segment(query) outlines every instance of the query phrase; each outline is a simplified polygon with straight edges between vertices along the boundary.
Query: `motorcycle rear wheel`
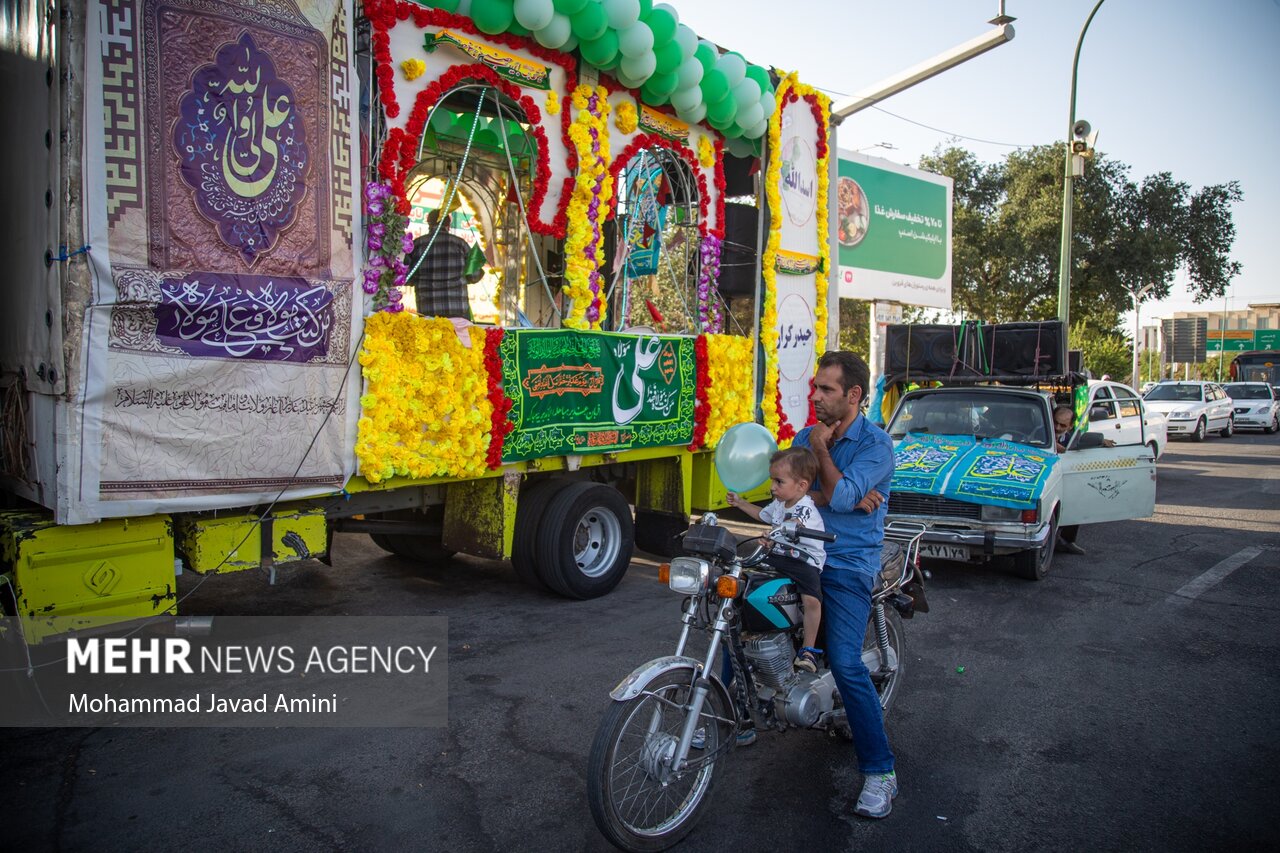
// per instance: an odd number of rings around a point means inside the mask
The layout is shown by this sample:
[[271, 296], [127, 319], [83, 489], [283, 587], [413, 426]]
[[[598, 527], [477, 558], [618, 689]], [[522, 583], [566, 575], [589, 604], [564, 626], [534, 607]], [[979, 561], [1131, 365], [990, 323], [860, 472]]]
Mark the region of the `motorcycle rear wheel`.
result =
[[693, 674], [687, 669], [660, 673], [636, 698], [611, 704], [598, 729], [588, 760], [588, 804], [597, 827], [610, 842], [626, 851], [659, 851], [671, 847], [691, 831], [706, 808], [723, 752], [734, 738], [733, 713], [717, 690], [710, 690], [698, 720], [706, 738], [703, 750], [690, 749], [690, 762], [713, 755], [707, 763], [694, 766], [680, 774], [665, 776], [684, 723]]
[[880, 658], [874, 609], [871, 615], [863, 644], [862, 659], [869, 672], [880, 699], [882, 714], [888, 714], [896, 698], [904, 674], [905, 662], [905, 634], [901, 616], [894, 607], [886, 604], [884, 608], [888, 635], [888, 674], [879, 674]]

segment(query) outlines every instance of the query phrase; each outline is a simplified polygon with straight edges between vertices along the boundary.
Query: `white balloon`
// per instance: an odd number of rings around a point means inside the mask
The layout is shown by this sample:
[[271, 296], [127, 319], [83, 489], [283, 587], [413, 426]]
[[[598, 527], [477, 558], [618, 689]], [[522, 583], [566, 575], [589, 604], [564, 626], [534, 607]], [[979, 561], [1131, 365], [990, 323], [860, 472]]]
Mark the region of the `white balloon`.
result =
[[556, 13], [552, 0], [514, 0], [514, 16], [520, 25], [531, 31], [536, 32], [544, 28], [549, 24]]
[[762, 119], [759, 123], [749, 128], [744, 128], [743, 136], [750, 139], [757, 139], [762, 137], [767, 133], [769, 124], [768, 119]]
[[579, 44], [579, 38], [571, 32], [568, 39], [565, 42], [559, 49], [564, 53], [568, 53], [576, 49]]
[[469, 17], [470, 13], [471, 0], [460, 0], [454, 14]]
[[653, 5], [653, 9], [663, 9], [670, 13], [677, 22], [679, 22], [679, 17], [678, 12], [672, 5], [665, 3], [658, 3]]
[[644, 84], [645, 80], [635, 80], [631, 78], [619, 67], [612, 72], [617, 81], [623, 86], [628, 89], [637, 90]]
[[624, 56], [621, 61], [620, 68], [627, 76], [633, 80], [647, 81], [653, 74], [656, 69], [656, 58], [652, 51], [636, 56]]
[[759, 103], [762, 108], [764, 118], [767, 119], [771, 117], [775, 111], [777, 106], [775, 93], [764, 92], [761, 96]]
[[689, 57], [677, 68], [678, 89], [684, 89], [698, 86], [704, 74], [704, 69], [700, 62], [694, 57]]
[[684, 59], [692, 57], [698, 45], [698, 39], [696, 34], [691, 28], [681, 22], [677, 26], [675, 36], [675, 41], [680, 45]]
[[646, 53], [652, 53], [654, 41], [653, 32], [646, 24], [638, 22], [618, 33], [619, 43], [619, 50], [624, 57], [638, 57]]
[[678, 112], [692, 110], [702, 102], [702, 94], [700, 89], [696, 85], [686, 88], [680, 88], [671, 94], [670, 99], [672, 106], [674, 106]]
[[543, 27], [534, 31], [532, 36], [544, 47], [554, 50], [563, 48], [572, 35], [570, 18], [560, 13], [554, 13], [550, 21]]
[[752, 127], [758, 124], [763, 118], [763, 111], [758, 101], [750, 103], [746, 108], [740, 108], [735, 118], [739, 126], [744, 129]]
[[739, 137], [726, 140], [726, 148], [730, 154], [736, 157], [749, 157], [754, 153], [752, 143], [745, 138]]
[[722, 71], [727, 79], [731, 90], [745, 79], [746, 65], [745, 60], [739, 55], [732, 53], [727, 53], [719, 57], [716, 63], [716, 68]]
[[693, 110], [677, 111], [678, 117], [687, 123], [692, 124], [698, 123], [704, 119], [706, 114], [706, 107], [705, 103], [699, 103]]
[[615, 30], [621, 31], [635, 24], [639, 19], [641, 9], [639, 0], [602, 0], [602, 4], [606, 13], [609, 25]]

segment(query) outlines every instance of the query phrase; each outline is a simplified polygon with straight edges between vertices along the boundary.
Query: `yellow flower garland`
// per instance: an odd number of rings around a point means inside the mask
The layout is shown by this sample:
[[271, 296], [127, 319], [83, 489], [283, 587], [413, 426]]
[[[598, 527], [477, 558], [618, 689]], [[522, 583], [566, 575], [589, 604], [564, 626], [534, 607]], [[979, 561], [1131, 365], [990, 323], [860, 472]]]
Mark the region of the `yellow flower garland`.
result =
[[558, 115], [561, 109], [557, 93], [552, 90], [547, 92], [545, 103], [545, 112], [550, 115]]
[[[602, 266], [604, 237], [602, 227], [613, 193], [613, 180], [609, 170], [608, 116], [610, 111], [606, 88], [581, 85], [574, 89], [572, 104], [578, 112], [568, 131], [578, 156], [579, 169], [567, 210], [567, 232], [565, 244], [565, 283], [562, 289], [571, 302], [562, 322], [563, 327], [578, 329], [601, 329], [605, 318], [604, 281], [599, 282], [599, 293], [591, 290], [591, 276]], [[597, 316], [591, 317], [588, 313], [590, 306], [598, 299]], [[592, 94], [596, 95], [595, 109], [591, 109], [590, 101]], [[591, 208], [595, 200], [595, 213]]]
[[735, 424], [753, 420], [753, 378], [749, 368], [752, 358], [753, 341], [749, 338], [723, 334], [707, 334], [707, 369], [709, 384], [707, 395], [709, 410], [706, 423], [705, 447], [714, 448], [727, 430]]
[[403, 61], [400, 65], [406, 80], [411, 81], [415, 80], [425, 72], [426, 66], [422, 60], [414, 58]]
[[615, 125], [621, 133], [628, 135], [634, 133], [638, 127], [639, 117], [634, 104], [629, 99], [619, 104], [616, 109], [615, 120]]
[[699, 136], [698, 143], [698, 160], [700, 165], [705, 169], [711, 169], [715, 164], [715, 147], [711, 140], [707, 135], [704, 134]]
[[[782, 423], [776, 394], [779, 379], [777, 349], [776, 261], [781, 239], [781, 218], [773, 217], [762, 265], [764, 292], [761, 325], [761, 336], [765, 359], [765, 373], [761, 404], [765, 425], [776, 437]], [[815, 354], [818, 358], [826, 351], [827, 339], [830, 250], [826, 215], [829, 187], [830, 126], [826, 124], [821, 130], [827, 143], [826, 152], [817, 162], [817, 192], [819, 268], [815, 276], [816, 299], [815, 312]], [[782, 80], [775, 93], [778, 105], [769, 120], [768, 150], [775, 153], [770, 159], [765, 183], [770, 210], [782, 211], [780, 189], [781, 173], [781, 116], [787, 92], [792, 89], [801, 98], [817, 96], [824, 123], [829, 112], [829, 99], [815, 89], [799, 82], [793, 71]], [[790, 444], [789, 439], [778, 442], [784, 447]], [[791, 424], [796, 430], [803, 424]]]
[[488, 380], [484, 360], [485, 338], [483, 329], [469, 329], [471, 348], [464, 348], [448, 318], [424, 318], [411, 313], [377, 312], [366, 319], [364, 344], [359, 356], [366, 385], [355, 448], [360, 474], [373, 484], [396, 476], [416, 478], [482, 476], [486, 471], [492, 405], [487, 398]]

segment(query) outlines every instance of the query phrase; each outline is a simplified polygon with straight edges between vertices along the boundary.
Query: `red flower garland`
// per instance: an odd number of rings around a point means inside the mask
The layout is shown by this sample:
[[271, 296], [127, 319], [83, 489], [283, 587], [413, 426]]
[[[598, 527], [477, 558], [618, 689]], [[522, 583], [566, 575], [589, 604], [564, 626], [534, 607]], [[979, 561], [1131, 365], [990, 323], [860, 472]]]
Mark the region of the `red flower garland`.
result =
[[796, 431], [790, 424], [782, 405], [780, 385], [775, 390], [775, 399], [779, 418], [778, 441], [781, 442], [795, 437]]
[[709, 392], [711, 387], [708, 362], [709, 358], [707, 336], [700, 333], [695, 342], [696, 370], [696, 397], [694, 413], [694, 427], [692, 440], [689, 449], [695, 451], [706, 446], [707, 423], [710, 412]]
[[488, 384], [487, 397], [492, 407], [490, 441], [486, 456], [488, 468], [495, 470], [501, 467], [505, 436], [516, 427], [507, 416], [513, 404], [511, 399], [504, 392], [502, 378], [502, 364], [498, 349], [506, 332], [501, 327], [486, 329], [484, 359]]

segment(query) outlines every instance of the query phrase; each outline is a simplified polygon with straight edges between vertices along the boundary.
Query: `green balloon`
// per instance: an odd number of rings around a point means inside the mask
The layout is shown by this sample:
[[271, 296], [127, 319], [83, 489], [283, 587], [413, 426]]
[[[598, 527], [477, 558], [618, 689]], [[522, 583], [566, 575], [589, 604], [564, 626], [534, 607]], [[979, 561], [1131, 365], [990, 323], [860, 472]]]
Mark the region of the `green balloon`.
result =
[[743, 136], [743, 129], [735, 122], [722, 129], [722, 134], [727, 139], [735, 139]]
[[676, 19], [664, 9], [656, 8], [651, 10], [647, 16], [642, 18], [654, 32], [655, 45], [660, 45], [669, 41], [674, 37], [676, 26]]
[[736, 117], [737, 107], [736, 103], [731, 96], [726, 96], [720, 100], [708, 103], [708, 120], [716, 124], [725, 124], [732, 123]]
[[506, 32], [514, 21], [514, 13], [512, 0], [472, 0], [470, 12], [473, 21], [478, 29], [487, 34], [497, 34]]
[[567, 16], [572, 16], [581, 10], [591, 0], [553, 0], [553, 4], [556, 11]]
[[517, 20], [513, 20], [507, 29], [507, 32], [517, 35], [526, 36], [530, 35], [531, 31], [522, 25]]
[[729, 86], [724, 74], [718, 69], [713, 67], [707, 70], [700, 83], [700, 87], [703, 93], [704, 99], [709, 105], [719, 102], [728, 94]]
[[652, 10], [653, 4], [652, 0], [639, 0], [640, 10], [639, 20], [642, 20], [649, 15]]
[[678, 83], [678, 77], [673, 73], [663, 73], [659, 71], [652, 75], [646, 83], [646, 87], [660, 98], [667, 99], [676, 90]]
[[772, 91], [772, 83], [768, 71], [761, 66], [753, 65], [748, 65], [746, 73], [746, 77], [755, 81], [762, 92]]
[[683, 56], [680, 44], [673, 39], [655, 46], [654, 50], [657, 73], [673, 73], [678, 69], [683, 60]]
[[599, 39], [608, 28], [607, 16], [602, 6], [594, 0], [590, 1], [571, 17], [572, 32], [583, 42]]
[[456, 12], [459, 4], [459, 0], [432, 0], [431, 5], [435, 8], [452, 13]]
[[694, 56], [703, 66], [704, 70], [709, 70], [714, 67], [718, 56], [714, 48], [706, 43], [700, 43], [694, 52]]
[[604, 33], [596, 39], [583, 41], [580, 45], [580, 51], [583, 58], [589, 63], [599, 68], [603, 68], [616, 61], [619, 47], [617, 32], [611, 29], [606, 29]]
[[730, 427], [720, 439], [714, 454], [714, 465], [721, 480], [728, 490], [737, 493], [746, 492], [765, 482], [769, 477], [770, 458], [778, 451], [776, 441], [767, 428], [754, 422], [745, 422]]

